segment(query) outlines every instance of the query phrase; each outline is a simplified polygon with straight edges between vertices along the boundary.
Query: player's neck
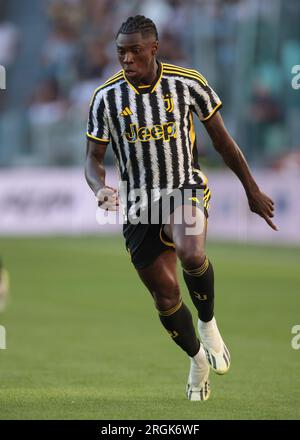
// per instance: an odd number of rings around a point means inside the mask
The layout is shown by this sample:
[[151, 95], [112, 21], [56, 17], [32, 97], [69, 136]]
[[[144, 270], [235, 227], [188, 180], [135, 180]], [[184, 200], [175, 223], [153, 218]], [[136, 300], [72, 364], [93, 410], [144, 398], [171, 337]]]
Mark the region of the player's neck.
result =
[[157, 76], [159, 67], [158, 63], [156, 59], [154, 59], [152, 63], [148, 73], [140, 80], [138, 84], [139, 86], [144, 85], [149, 85], [153, 83]]

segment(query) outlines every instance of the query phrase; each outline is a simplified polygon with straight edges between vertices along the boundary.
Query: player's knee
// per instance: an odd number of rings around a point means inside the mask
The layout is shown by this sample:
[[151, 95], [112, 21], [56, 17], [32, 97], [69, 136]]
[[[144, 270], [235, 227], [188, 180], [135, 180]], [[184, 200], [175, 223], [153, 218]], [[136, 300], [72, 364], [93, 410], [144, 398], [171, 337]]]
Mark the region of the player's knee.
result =
[[194, 246], [183, 246], [176, 249], [178, 257], [180, 260], [183, 267], [189, 269], [193, 269], [201, 266], [205, 260], [206, 257], [204, 249], [201, 248], [197, 246], [193, 247]]
[[167, 311], [171, 309], [176, 306], [179, 302], [180, 301], [180, 297], [179, 296], [175, 298], [176, 297], [162, 297], [158, 296], [156, 297], [155, 298], [155, 304], [156, 308], [160, 311]]
[[170, 281], [166, 284], [161, 286], [152, 292], [155, 302], [156, 308], [161, 311], [165, 311], [170, 309], [177, 305], [180, 299], [180, 289], [178, 284], [175, 279]]

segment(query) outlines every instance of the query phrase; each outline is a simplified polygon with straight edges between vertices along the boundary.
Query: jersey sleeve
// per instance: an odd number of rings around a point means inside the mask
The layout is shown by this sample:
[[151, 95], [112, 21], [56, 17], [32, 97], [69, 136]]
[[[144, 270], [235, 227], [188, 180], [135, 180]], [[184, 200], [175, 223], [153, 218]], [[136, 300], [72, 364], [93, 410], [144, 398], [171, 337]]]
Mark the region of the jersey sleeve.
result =
[[107, 111], [105, 105], [103, 94], [100, 90], [96, 91], [92, 98], [90, 106], [88, 122], [87, 127], [87, 138], [95, 142], [102, 143], [109, 143], [110, 139], [110, 133], [107, 115]]
[[202, 122], [207, 120], [215, 114], [222, 106], [222, 102], [219, 97], [216, 93], [210, 86], [204, 78], [201, 80], [194, 80], [189, 84], [190, 100], [191, 105], [193, 110], [197, 115]]

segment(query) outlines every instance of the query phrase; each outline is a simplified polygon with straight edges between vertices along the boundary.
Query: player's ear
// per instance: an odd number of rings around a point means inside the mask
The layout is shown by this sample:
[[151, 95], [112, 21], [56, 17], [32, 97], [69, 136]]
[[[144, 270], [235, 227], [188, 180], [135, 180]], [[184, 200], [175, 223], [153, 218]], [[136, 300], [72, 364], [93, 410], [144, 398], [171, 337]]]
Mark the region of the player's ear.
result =
[[157, 39], [154, 43], [153, 41], [152, 50], [152, 55], [156, 55], [156, 54], [158, 50], [158, 42]]

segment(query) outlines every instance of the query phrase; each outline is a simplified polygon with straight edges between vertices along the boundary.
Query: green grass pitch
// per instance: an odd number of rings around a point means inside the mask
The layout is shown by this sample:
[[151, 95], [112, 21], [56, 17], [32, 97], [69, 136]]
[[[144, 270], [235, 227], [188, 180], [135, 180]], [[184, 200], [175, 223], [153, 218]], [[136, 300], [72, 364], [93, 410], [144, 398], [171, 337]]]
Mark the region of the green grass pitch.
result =
[[[10, 303], [5, 313], [0, 316], [0, 324], [5, 326], [7, 334], [7, 350], [0, 350], [0, 419], [196, 419], [300, 419], [300, 350], [291, 349], [292, 326], [300, 323], [300, 281], [299, 248], [286, 248], [218, 243], [208, 243], [207, 252], [214, 265], [216, 280], [216, 314], [221, 331], [232, 355], [232, 366], [227, 376], [217, 376], [211, 372], [211, 398], [206, 402], [189, 402], [184, 393], [189, 367], [189, 359], [172, 341], [160, 323], [151, 297], [137, 276], [125, 250], [122, 237], [0, 239], [0, 253], [10, 272], [12, 285]], [[191, 308], [196, 323], [196, 314], [180, 276], [184, 300]]]

